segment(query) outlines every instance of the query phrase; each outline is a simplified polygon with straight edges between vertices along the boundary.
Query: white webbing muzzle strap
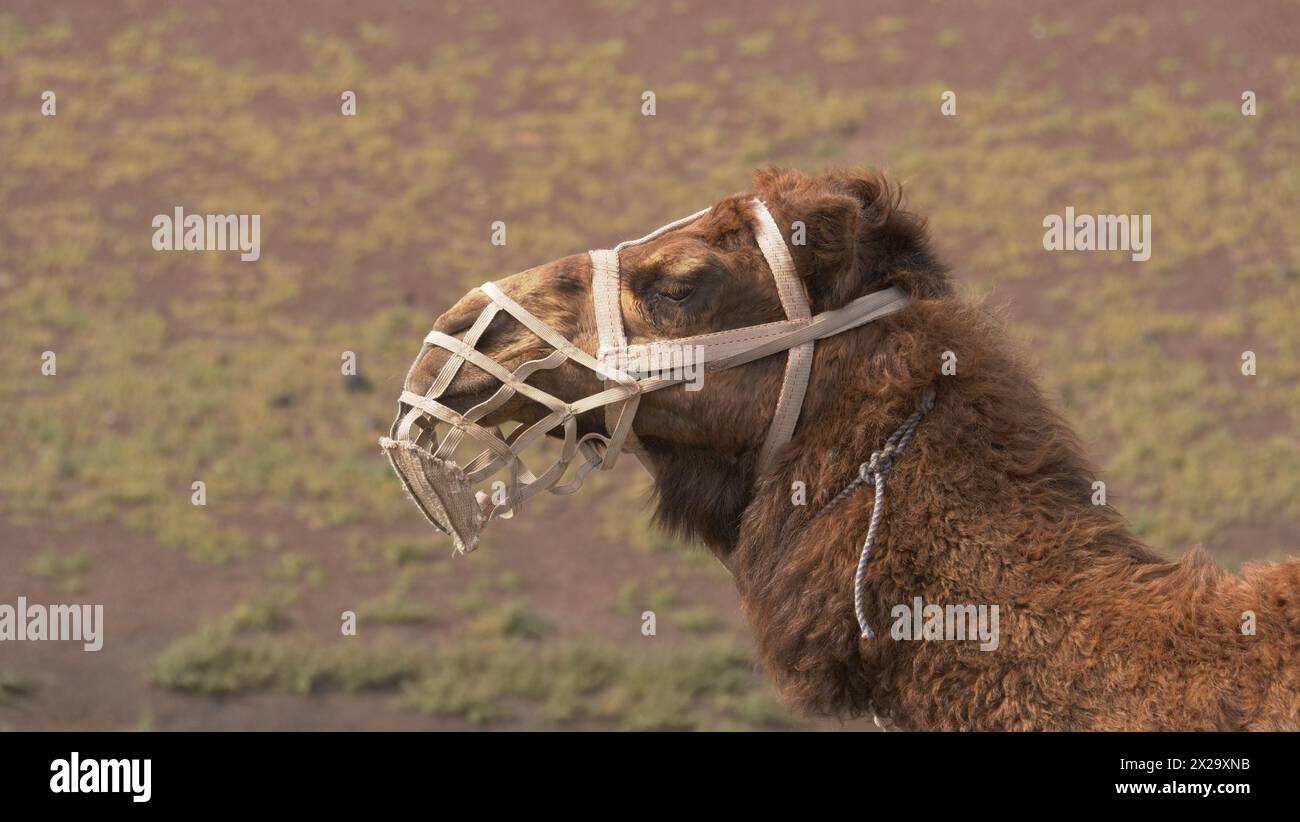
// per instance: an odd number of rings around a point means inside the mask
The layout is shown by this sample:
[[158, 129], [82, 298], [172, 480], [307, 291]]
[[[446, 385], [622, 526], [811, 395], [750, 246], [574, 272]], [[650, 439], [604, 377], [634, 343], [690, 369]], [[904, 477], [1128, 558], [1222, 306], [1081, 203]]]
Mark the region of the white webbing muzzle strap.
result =
[[[407, 385], [430, 346], [441, 347], [452, 355], [423, 395], [404, 389], [390, 436], [379, 440], [409, 495], [432, 524], [451, 535], [459, 552], [473, 550], [487, 521], [517, 512], [524, 501], [542, 491], [565, 495], [578, 490], [588, 472], [611, 469], [625, 447], [651, 468], [631, 427], [642, 395], [686, 381], [680, 373], [634, 376], [654, 372], [652, 364], [671, 361], [675, 351], [699, 351], [706, 374], [788, 351], [784, 380], [759, 458], [756, 478], [768, 470], [778, 449], [789, 441], [798, 420], [809, 377], [815, 341], [895, 313], [907, 305], [907, 296], [896, 287], [881, 290], [814, 316], [781, 232], [764, 204], [756, 198], [750, 202], [756, 218], [756, 239], [776, 282], [786, 320], [677, 339], [628, 344], [622, 318], [619, 252], [694, 222], [711, 209], [705, 209], [610, 250], [592, 251], [592, 289], [600, 350], [593, 358], [489, 282], [480, 287], [490, 302], [461, 340], [435, 330], [429, 333], [407, 379]], [[477, 341], [500, 311], [505, 311], [555, 350], [548, 355], [525, 363], [511, 371], [475, 348]], [[536, 370], [556, 368], [567, 360], [594, 372], [603, 380], [603, 390], [571, 404], [525, 382]], [[501, 382], [499, 390], [462, 414], [438, 401], [467, 361]], [[477, 423], [517, 393], [540, 404], [550, 412], [531, 425], [521, 424], [507, 436]], [[548, 432], [562, 425], [565, 439], [559, 458], [538, 476], [523, 464], [521, 452]], [[577, 416], [604, 406], [607, 435], [592, 433], [577, 437]], [[474, 488], [501, 469], [509, 469], [504, 498]], [[463, 467], [454, 461], [454, 453], [466, 440], [482, 444], [485, 449]], [[580, 453], [584, 459], [569, 482], [560, 484], [570, 462]], [[434, 429], [439, 422], [451, 427], [440, 442]]]

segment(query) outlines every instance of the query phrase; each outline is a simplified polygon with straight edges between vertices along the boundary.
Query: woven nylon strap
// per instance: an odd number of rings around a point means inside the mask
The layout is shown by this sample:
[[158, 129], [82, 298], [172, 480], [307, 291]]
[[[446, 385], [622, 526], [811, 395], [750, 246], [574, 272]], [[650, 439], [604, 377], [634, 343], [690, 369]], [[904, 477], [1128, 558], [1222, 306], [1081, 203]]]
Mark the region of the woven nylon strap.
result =
[[[493, 396], [464, 416], [436, 402], [432, 390], [424, 396], [403, 391], [401, 401], [413, 406], [395, 436], [405, 436], [407, 426], [423, 412], [454, 425], [453, 433], [466, 432], [507, 461], [560, 422], [570, 426], [577, 415], [598, 408], [620, 404], [649, 392], [680, 384], [681, 378], [653, 376], [635, 379], [625, 371], [601, 362], [575, 346], [503, 292], [490, 281], [479, 287], [490, 300], [556, 349], [546, 357], [522, 364], [513, 373], [471, 346], [469, 334], [464, 342], [434, 330], [427, 335], [425, 342], [455, 352], [434, 384], [445, 386], [452, 380], [445, 372], [459, 367], [459, 362], [468, 361], [498, 379], [503, 384]], [[837, 309], [821, 313], [808, 320], [787, 320], [627, 348], [631, 371], [650, 354], [650, 347], [667, 344], [697, 346], [705, 351], [705, 371], [724, 370], [855, 328], [902, 309], [909, 300], [898, 288], [889, 288], [861, 297]], [[560, 366], [566, 358], [596, 372], [612, 375], [605, 390], [568, 404], [524, 382], [536, 370]], [[495, 433], [474, 423], [517, 392], [544, 405], [552, 412], [511, 441], [509, 449], [503, 447]], [[489, 474], [503, 463], [496, 461], [486, 464], [472, 463], [465, 468], [471, 479]], [[607, 447], [600, 462], [607, 465], [617, 432], [609, 438], [590, 433], [578, 441], [602, 440]], [[439, 449], [439, 456], [449, 455], [454, 446], [450, 434]], [[625, 412], [618, 421], [619, 428], [627, 423]], [[565, 463], [573, 454], [566, 448]]]
[[[434, 329], [426, 336], [425, 345], [442, 347], [453, 353], [426, 395], [403, 390], [400, 400], [411, 408], [393, 430], [394, 439], [407, 439], [410, 427], [424, 414], [453, 426], [433, 456], [448, 460], [465, 435], [487, 449], [463, 469], [469, 482], [475, 483], [507, 465], [512, 466], [511, 499], [519, 503], [546, 488], [580, 450], [585, 460], [572, 481], [552, 489], [558, 493], [573, 493], [590, 471], [607, 466], [618, 435], [628, 436], [631, 415], [623, 410], [611, 437], [591, 433], [579, 438], [569, 432], [579, 414], [602, 407], [610, 408], [639, 398], [643, 394], [681, 383], [680, 379], [653, 376], [637, 379], [594, 358], [577, 347], [490, 282], [479, 287], [492, 303], [461, 341]], [[789, 320], [683, 338], [670, 343], [704, 348], [706, 372], [723, 370], [846, 331], [902, 309], [908, 298], [895, 287], [868, 295], [804, 321]], [[497, 311], [505, 311], [555, 349], [548, 356], [527, 362], [510, 371], [473, 347]], [[557, 367], [568, 358], [589, 369], [614, 376], [605, 390], [569, 404], [525, 382], [537, 370]], [[502, 386], [488, 399], [463, 415], [436, 401], [464, 362], [472, 363], [498, 380]], [[498, 433], [475, 422], [505, 403], [515, 392], [538, 402], [551, 411], [541, 420], [514, 433], [506, 443]], [[538, 478], [521, 466], [517, 458], [531, 444], [561, 423], [567, 431], [560, 460]], [[661, 343], [627, 347], [633, 370], [650, 347]], [[595, 448], [596, 441], [605, 445], [603, 452]]]
[[[613, 249], [589, 251], [593, 267], [592, 289], [600, 350], [609, 353], [622, 352], [628, 347], [622, 319], [619, 252], [625, 248], [649, 242], [668, 232], [690, 224], [711, 210], [707, 208], [669, 223], [638, 239], [621, 242]], [[606, 427], [611, 434], [602, 469], [607, 470], [613, 467], [621, 450], [625, 447], [636, 455], [646, 469], [651, 470], [643, 448], [632, 431], [632, 424], [640, 399], [639, 393], [620, 403], [607, 406], [605, 410]], [[612, 379], [604, 381], [607, 388], [614, 382], [624, 384], [633, 378], [611, 364], [606, 367], [611, 373]]]
[[[777, 451], [791, 439], [801, 410], [810, 375], [815, 344], [810, 341], [790, 348], [782, 386], [770, 427], [758, 461], [758, 472], [761, 476], [771, 466]], [[782, 306], [788, 321], [811, 321], [811, 312], [804, 284], [797, 274], [786, 243], [770, 212], [760, 200], [754, 199], [755, 212], [758, 222], [757, 240], [776, 282]]]
[[[619, 253], [622, 249], [651, 241], [670, 231], [690, 224], [710, 210], [705, 209], [660, 228], [639, 239], [620, 243], [615, 249], [589, 251], [593, 266], [592, 289], [600, 348], [604, 351], [622, 351], [633, 357], [638, 351], [647, 357], [656, 344], [628, 347], [622, 317]], [[776, 284], [781, 304], [788, 322], [802, 324], [811, 322], [812, 317], [806, 290], [796, 270], [784, 238], [766, 205], [756, 197], [749, 202], [756, 219], [755, 236]], [[759, 454], [757, 475], [761, 476], [771, 465], [777, 451], [791, 439], [800, 414], [811, 370], [814, 342], [810, 340], [790, 348], [782, 386], [764, 444]], [[619, 404], [606, 406], [606, 425], [611, 434], [611, 448], [603, 468], [612, 467], [617, 455], [617, 447], [627, 443], [628, 449], [640, 456], [644, 453], [631, 430], [631, 421], [640, 398], [638, 394]], [[626, 372], [607, 366], [613, 377], [606, 385], [629, 378]], [[683, 346], [701, 337], [658, 344], [661, 350], [668, 345]], [[760, 340], [763, 335], [748, 335], [736, 341], [746, 343]], [[788, 330], [758, 326], [769, 331]], [[724, 337], [729, 332], [704, 337]]]

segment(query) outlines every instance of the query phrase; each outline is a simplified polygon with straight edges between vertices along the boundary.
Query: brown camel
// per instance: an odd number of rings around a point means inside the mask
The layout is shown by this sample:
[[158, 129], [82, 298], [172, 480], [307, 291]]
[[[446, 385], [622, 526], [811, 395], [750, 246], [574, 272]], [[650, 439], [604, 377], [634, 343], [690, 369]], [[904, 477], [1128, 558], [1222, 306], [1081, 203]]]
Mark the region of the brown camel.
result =
[[[1247, 565], [1239, 576], [1222, 571], [1198, 548], [1178, 562], [1165, 562], [1136, 539], [1115, 509], [1093, 503], [1093, 472], [1070, 428], [1042, 395], [1023, 359], [984, 307], [955, 296], [947, 271], [930, 250], [923, 220], [901, 208], [899, 196], [881, 176], [835, 173], [812, 178], [788, 169], [758, 171], [752, 193], [728, 197], [692, 223], [622, 252], [622, 311], [629, 341], [668, 339], [784, 319], [776, 287], [756, 241], [749, 197], [762, 197], [785, 235], [802, 220], [807, 243], [789, 245], [815, 314], [891, 285], [906, 291], [912, 302], [900, 313], [817, 342], [809, 387], [794, 436], [759, 477], [755, 463], [783, 380], [784, 355], [710, 374], [698, 393], [676, 387], [644, 396], [633, 429], [654, 468], [658, 524], [704, 543], [732, 572], [764, 662], [785, 698], [806, 712], [844, 717], [872, 715], [905, 729], [1293, 729], [1300, 726], [1300, 561]], [[597, 349], [589, 257], [575, 254], [503, 280], [500, 289], [589, 354]], [[865, 612], [878, 634], [862, 638], [853, 608], [853, 580], [875, 495], [868, 484], [817, 516], [910, 414], [929, 385], [937, 397], [888, 479], [883, 515], [865, 576]], [[997, 648], [970, 639], [909, 641], [892, 630], [898, 609], [919, 599], [925, 604], [999, 607]], [[509, 368], [552, 349], [504, 313], [494, 319], [476, 347]], [[601, 390], [594, 374], [567, 362], [528, 381], [566, 400]], [[443, 396], [448, 405], [463, 411], [496, 389], [495, 378], [466, 364]], [[476, 288], [437, 321], [436, 330], [462, 336], [488, 301]], [[435, 347], [413, 369], [407, 388], [422, 394], [450, 355]], [[487, 421], [537, 420], [538, 406], [516, 395]], [[602, 414], [589, 411], [578, 420], [581, 431], [604, 432]], [[797, 504], [796, 482], [807, 488], [806, 504]]]

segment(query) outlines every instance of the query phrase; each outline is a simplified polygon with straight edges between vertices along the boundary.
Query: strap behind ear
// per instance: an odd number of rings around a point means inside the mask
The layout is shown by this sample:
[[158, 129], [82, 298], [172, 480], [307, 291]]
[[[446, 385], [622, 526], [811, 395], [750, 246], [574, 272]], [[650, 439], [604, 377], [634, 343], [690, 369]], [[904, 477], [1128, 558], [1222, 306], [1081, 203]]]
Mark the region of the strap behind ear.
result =
[[[799, 417], [810, 376], [815, 343], [811, 341], [790, 348], [782, 386], [766, 438], [758, 459], [758, 475], [765, 473], [771, 466], [777, 451], [790, 440]], [[811, 312], [805, 287], [796, 270], [784, 238], [770, 212], [762, 201], [757, 198], [751, 201], [757, 222], [756, 239], [773, 275], [787, 320], [798, 321], [811, 321]]]

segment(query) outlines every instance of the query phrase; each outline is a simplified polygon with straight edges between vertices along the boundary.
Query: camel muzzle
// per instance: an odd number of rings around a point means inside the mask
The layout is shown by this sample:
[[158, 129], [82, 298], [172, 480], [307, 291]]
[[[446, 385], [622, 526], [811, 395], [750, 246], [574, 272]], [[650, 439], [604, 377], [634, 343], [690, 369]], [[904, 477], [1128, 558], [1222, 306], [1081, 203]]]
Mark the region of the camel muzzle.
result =
[[[786, 320], [677, 339], [628, 344], [621, 315], [619, 252], [695, 222], [710, 210], [703, 210], [612, 249], [592, 251], [592, 289], [600, 348], [595, 357], [579, 348], [488, 281], [479, 288], [490, 301], [462, 339], [431, 330], [405, 384], [433, 345], [445, 349], [451, 355], [423, 395], [404, 389], [390, 434], [379, 441], [409, 496], [433, 526], [450, 535], [458, 552], [474, 550], [488, 521], [509, 517], [537, 493], [572, 494], [591, 471], [612, 469], [621, 450], [629, 450], [653, 471], [631, 426], [642, 394], [693, 381], [691, 370], [661, 364], [691, 362], [710, 373], [788, 351], [783, 383], [758, 463], [759, 477], [770, 467], [777, 450], [790, 440], [800, 413], [809, 378], [815, 341], [859, 326], [903, 309], [909, 300], [897, 287], [874, 292], [833, 310], [812, 316], [804, 286], [795, 269], [786, 242], [764, 202], [752, 199], [756, 238], [775, 279]], [[493, 319], [503, 310], [552, 348], [551, 353], [510, 370], [474, 347]], [[573, 402], [564, 401], [526, 382], [531, 373], [560, 366], [567, 360], [592, 371], [602, 380], [604, 390]], [[501, 383], [491, 396], [461, 413], [439, 401], [467, 361]], [[541, 405], [547, 413], [534, 424], [521, 424], [507, 435], [479, 423], [517, 393]], [[557, 459], [538, 475], [529, 470], [522, 457], [526, 448], [561, 427], [564, 441]], [[608, 432], [578, 435], [577, 416], [601, 408]], [[456, 460], [457, 449], [474, 443], [484, 449], [463, 465]], [[561, 482], [578, 456], [583, 458], [568, 482]], [[498, 473], [506, 477], [484, 488]]]

